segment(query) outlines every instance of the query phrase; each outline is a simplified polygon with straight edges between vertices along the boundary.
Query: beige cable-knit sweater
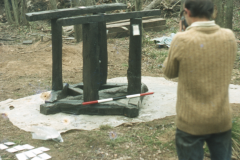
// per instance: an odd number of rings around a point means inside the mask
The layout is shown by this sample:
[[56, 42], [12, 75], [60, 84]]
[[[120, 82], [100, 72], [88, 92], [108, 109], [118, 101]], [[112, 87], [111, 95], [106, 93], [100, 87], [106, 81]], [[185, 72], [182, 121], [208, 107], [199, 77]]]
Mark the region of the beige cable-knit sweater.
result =
[[230, 130], [232, 126], [231, 117], [231, 111], [229, 101], [228, 89], [234, 62], [236, 57], [237, 45], [234, 33], [230, 30], [221, 28], [213, 22], [208, 23], [212, 25], [210, 25], [199, 22], [191, 26], [187, 31], [183, 32], [177, 33], [172, 41], [168, 56], [163, 65], [164, 74], [169, 78], [174, 78], [178, 77], [178, 85], [176, 111], [177, 113], [176, 122], [177, 128], [192, 135], [201, 135], [219, 133]]

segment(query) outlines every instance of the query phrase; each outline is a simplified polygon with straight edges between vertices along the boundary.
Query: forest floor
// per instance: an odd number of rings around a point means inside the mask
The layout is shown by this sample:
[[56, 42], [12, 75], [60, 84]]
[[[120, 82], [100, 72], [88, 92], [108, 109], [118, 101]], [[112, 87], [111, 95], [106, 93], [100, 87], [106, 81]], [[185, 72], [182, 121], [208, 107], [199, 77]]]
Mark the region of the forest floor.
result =
[[[138, 159], [143, 160], [167, 160], [165, 159], [173, 160], [177, 159], [174, 139], [176, 128], [174, 124], [175, 116], [167, 117], [163, 119], [158, 119], [151, 122], [124, 125], [113, 128], [110, 126], [101, 126], [98, 130], [88, 131], [72, 131], [62, 134], [63, 143], [57, 143], [54, 141], [33, 140], [30, 133], [20, 130], [4, 117], [0, 116], [0, 143], [6, 141], [12, 141], [18, 144], [29, 144], [38, 147], [43, 146], [52, 149], [47, 152], [51, 155], [53, 160], [83, 160], [100, 159], [113, 160], [111, 159], [125, 160], [129, 159], [136, 160]], [[17, 27], [4, 23], [0, 23], [0, 38], [6, 40], [0, 42], [0, 102], [9, 99], [16, 99], [36, 94], [50, 90], [51, 84], [52, 69], [50, 27], [49, 23], [45, 21], [30, 23], [29, 27]], [[167, 29], [161, 32], [146, 32], [143, 44], [142, 59], [142, 76], [163, 77], [161, 66], [168, 53], [168, 48], [160, 48], [153, 43], [150, 39], [176, 33], [178, 29], [178, 19], [174, 18], [167, 19]], [[63, 81], [70, 84], [82, 82], [82, 43], [76, 44], [74, 40], [69, 40], [63, 39]], [[119, 38], [117, 39], [108, 39], [108, 53], [109, 57], [108, 70], [108, 79], [116, 77], [127, 77], [129, 46], [129, 38]], [[234, 66], [231, 83], [240, 85], [240, 45]], [[236, 3], [234, 13], [234, 31], [237, 39], [240, 39], [240, 4]], [[234, 120], [240, 124], [240, 104], [231, 104]], [[4, 151], [0, 150], [0, 155], [3, 160], [11, 160], [16, 159], [15, 155]], [[119, 136], [114, 141], [109, 138], [109, 131], [114, 131]], [[33, 44], [25, 45], [21, 44], [23, 40], [33, 40]], [[43, 33], [44, 37], [43, 42], [40, 41], [40, 37]], [[5, 41], [10, 39], [12, 41]], [[206, 160], [210, 158], [205, 157]]]

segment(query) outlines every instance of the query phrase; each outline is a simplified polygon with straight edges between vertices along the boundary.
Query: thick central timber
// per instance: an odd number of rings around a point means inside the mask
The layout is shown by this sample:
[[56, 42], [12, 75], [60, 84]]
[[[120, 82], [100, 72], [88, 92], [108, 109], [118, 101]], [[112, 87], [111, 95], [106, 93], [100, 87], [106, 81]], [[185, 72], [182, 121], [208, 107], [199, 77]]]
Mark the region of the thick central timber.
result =
[[61, 18], [57, 20], [57, 23], [60, 25], [64, 26], [80, 24], [95, 22], [108, 22], [121, 20], [125, 19], [140, 18], [148, 16], [153, 16], [162, 14], [160, 10], [151, 10], [149, 11], [140, 11], [124, 13], [110, 14], [93, 15], [89, 16], [79, 16], [75, 17]]
[[29, 21], [34, 21], [50, 19], [54, 19], [66, 17], [78, 16], [82, 14], [98, 13], [102, 13], [108, 11], [124, 9], [128, 8], [127, 7], [127, 5], [120, 3], [114, 3], [112, 4], [107, 4], [94, 6], [80, 7], [64, 9], [59, 9], [47, 11], [36, 12], [26, 13], [26, 19]]
[[85, 102], [99, 99], [98, 90], [99, 92], [100, 83], [100, 79], [99, 72], [100, 74], [99, 59], [99, 50], [98, 35], [98, 23], [89, 23], [87, 24], [83, 24], [83, 75], [84, 91], [83, 93]]

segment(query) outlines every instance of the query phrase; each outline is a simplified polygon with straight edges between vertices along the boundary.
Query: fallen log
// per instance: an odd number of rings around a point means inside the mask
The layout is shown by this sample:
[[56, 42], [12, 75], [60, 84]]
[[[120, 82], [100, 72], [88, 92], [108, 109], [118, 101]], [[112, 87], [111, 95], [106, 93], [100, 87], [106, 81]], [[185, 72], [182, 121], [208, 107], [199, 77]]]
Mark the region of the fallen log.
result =
[[0, 38], [0, 40], [5, 41], [15, 41], [11, 39]]
[[143, 9], [143, 11], [148, 10], [150, 10], [161, 4], [162, 0], [155, 0], [153, 1], [147, 6]]

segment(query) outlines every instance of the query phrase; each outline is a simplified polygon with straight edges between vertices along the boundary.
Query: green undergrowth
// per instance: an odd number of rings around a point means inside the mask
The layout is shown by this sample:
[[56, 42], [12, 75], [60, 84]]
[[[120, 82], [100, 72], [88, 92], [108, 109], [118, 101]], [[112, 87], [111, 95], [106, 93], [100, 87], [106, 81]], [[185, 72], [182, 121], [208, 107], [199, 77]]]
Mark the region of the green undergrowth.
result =
[[239, 160], [240, 158], [240, 117], [236, 117], [233, 119], [232, 126], [232, 151], [233, 155], [237, 157]]
[[[99, 153], [109, 154], [112, 153], [123, 156], [124, 155], [132, 157], [134, 159], [139, 159], [140, 157], [148, 159], [152, 159], [155, 155], [159, 155], [163, 156], [172, 157], [176, 156], [176, 149], [174, 140], [175, 136], [175, 132], [176, 128], [174, 123], [171, 121], [175, 121], [173, 117], [172, 119], [165, 122], [162, 120], [158, 120], [150, 122], [135, 124], [128, 126], [122, 126], [114, 128], [108, 125], [102, 125], [99, 130], [93, 131], [86, 131], [78, 132], [74, 139], [82, 140], [83, 147], [81, 147], [81, 151], [85, 153], [91, 152], [91, 158], [97, 158]], [[111, 137], [111, 134], [114, 134], [114, 137]]]

